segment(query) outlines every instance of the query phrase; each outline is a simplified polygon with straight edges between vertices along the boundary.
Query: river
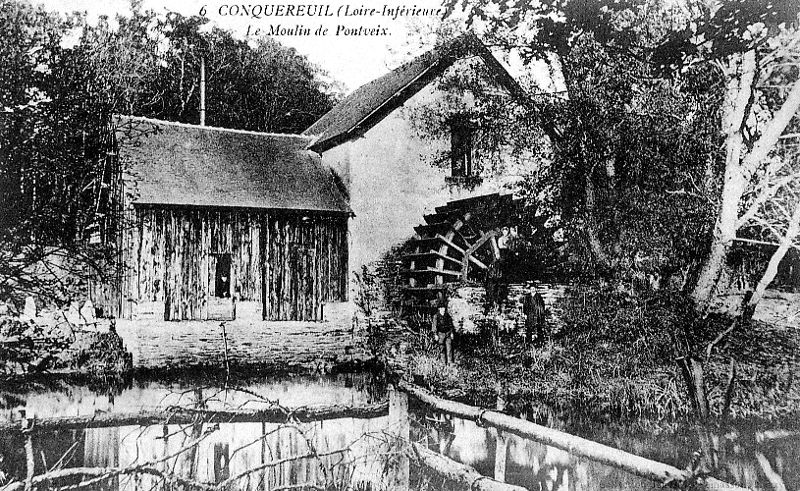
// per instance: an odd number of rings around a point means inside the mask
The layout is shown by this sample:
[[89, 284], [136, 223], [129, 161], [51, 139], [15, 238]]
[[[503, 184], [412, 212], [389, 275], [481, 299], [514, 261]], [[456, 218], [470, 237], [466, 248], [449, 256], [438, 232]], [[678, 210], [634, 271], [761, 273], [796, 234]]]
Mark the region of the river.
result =
[[[104, 476], [87, 489], [162, 489], [165, 475], [210, 485], [227, 482], [231, 489], [309, 489], [373, 491], [383, 489], [396, 480], [396, 450], [391, 441], [388, 415], [367, 419], [348, 418], [300, 423], [228, 423], [210, 418], [198, 418], [196, 424], [169, 424], [171, 408], [244, 409], [330, 405], [369, 405], [387, 400], [386, 382], [378, 374], [360, 373], [320, 376], [283, 375], [235, 380], [213, 377], [164, 380], [143, 379], [131, 380], [121, 386], [89, 387], [74, 383], [27, 384], [23, 387], [0, 389], [0, 419], [6, 422], [21, 420], [23, 413], [40, 418], [164, 410], [164, 424], [33, 432], [32, 451], [36, 475], [51, 470], [82, 467], [128, 469], [137, 465], [146, 470]], [[779, 425], [753, 424], [728, 427], [723, 430], [686, 425], [605, 424], [575, 421], [568, 423], [550, 422], [563, 430], [681, 468], [691, 464], [695, 451], [702, 451], [715, 466], [714, 475], [722, 480], [756, 490], [800, 489], [800, 434]], [[470, 465], [488, 477], [500, 471], [506, 481], [533, 490], [621, 490], [660, 489], [659, 485], [610, 467], [571, 456], [566, 452], [434, 411], [412, 401], [409, 412], [412, 439], [459, 462]], [[21, 433], [0, 435], [0, 483], [24, 480], [30, 452]], [[412, 458], [410, 489], [458, 489], [440, 478], [416, 466]], [[74, 476], [51, 482], [49, 490], [79, 482], [82, 478]]]

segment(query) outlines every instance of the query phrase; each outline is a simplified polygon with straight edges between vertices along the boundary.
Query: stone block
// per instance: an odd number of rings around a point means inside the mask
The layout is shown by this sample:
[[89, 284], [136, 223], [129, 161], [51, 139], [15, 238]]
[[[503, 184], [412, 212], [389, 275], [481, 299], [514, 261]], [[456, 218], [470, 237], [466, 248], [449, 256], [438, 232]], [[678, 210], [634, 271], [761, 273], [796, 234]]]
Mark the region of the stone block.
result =
[[27, 322], [33, 320], [37, 317], [37, 310], [34, 298], [31, 296], [26, 296], [23, 312], [20, 319], [24, 322]]

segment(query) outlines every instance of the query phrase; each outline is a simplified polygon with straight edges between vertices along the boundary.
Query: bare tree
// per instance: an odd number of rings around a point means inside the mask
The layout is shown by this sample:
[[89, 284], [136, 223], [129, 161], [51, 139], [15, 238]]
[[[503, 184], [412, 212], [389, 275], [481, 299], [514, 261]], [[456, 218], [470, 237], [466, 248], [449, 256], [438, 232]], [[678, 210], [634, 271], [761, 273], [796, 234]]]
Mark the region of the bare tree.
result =
[[796, 72], [800, 55], [800, 38], [796, 29], [783, 26], [777, 35], [764, 25], [753, 24], [747, 27], [751, 40], [746, 51], [733, 54], [726, 60], [720, 60], [717, 65], [725, 73], [727, 82], [723, 110], [723, 131], [725, 138], [725, 164], [719, 208], [710, 249], [693, 290], [692, 295], [701, 310], [707, 310], [718, 292], [729, 252], [735, 241], [748, 239], [739, 235], [740, 231], [756, 228], [767, 232], [776, 250], [755, 292], [744, 307], [753, 310], [763, 296], [763, 292], [775, 276], [777, 267], [797, 235], [797, 214], [792, 212], [800, 205], [796, 191], [800, 178], [796, 154], [779, 146], [783, 134], [798, 123], [796, 116], [800, 107], [800, 85]]

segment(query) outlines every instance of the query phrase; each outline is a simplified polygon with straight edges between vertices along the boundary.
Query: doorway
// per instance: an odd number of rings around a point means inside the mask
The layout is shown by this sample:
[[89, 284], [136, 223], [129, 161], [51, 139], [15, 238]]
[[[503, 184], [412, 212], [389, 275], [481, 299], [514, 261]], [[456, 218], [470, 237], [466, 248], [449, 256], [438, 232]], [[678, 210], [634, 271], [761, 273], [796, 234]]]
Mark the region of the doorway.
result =
[[210, 268], [209, 269], [213, 275], [210, 279], [213, 285], [213, 294], [209, 296], [208, 303], [208, 318], [211, 320], [231, 320], [235, 319], [235, 299], [233, 293], [233, 276], [231, 254], [225, 253], [211, 254]]
[[215, 286], [215, 296], [218, 298], [231, 298], [231, 259], [230, 254], [218, 254], [216, 259]]

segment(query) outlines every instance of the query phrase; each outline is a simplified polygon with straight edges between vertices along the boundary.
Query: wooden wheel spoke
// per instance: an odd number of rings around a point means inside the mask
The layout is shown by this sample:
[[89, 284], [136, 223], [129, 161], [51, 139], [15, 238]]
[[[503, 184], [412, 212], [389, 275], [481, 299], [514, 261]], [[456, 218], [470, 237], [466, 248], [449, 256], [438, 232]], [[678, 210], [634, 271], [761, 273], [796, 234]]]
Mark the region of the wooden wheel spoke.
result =
[[490, 265], [500, 257], [497, 238], [500, 234], [499, 225], [508, 221], [507, 205], [514, 201], [511, 195], [492, 194], [478, 197], [452, 201], [443, 206], [436, 207], [435, 212], [423, 216], [424, 222], [414, 228], [416, 233], [416, 243], [412, 245], [412, 252], [404, 256], [405, 268], [401, 272], [407, 279], [406, 292], [416, 296], [420, 299], [429, 298], [433, 292], [442, 290], [446, 284], [468, 280], [470, 268], [474, 266], [480, 270], [488, 270]]

